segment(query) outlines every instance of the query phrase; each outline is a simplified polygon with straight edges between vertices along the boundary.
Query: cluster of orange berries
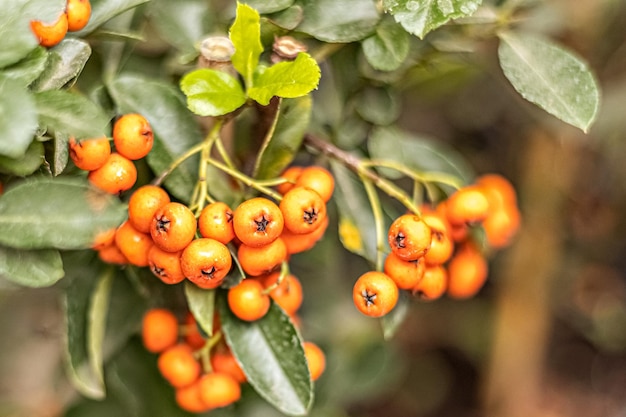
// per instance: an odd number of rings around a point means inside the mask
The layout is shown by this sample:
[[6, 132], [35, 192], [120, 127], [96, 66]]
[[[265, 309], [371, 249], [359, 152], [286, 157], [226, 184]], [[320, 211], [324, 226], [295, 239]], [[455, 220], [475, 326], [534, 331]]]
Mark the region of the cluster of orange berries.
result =
[[[161, 308], [154, 308], [145, 313], [142, 325], [142, 341], [148, 351], [158, 354], [157, 367], [162, 376], [175, 390], [176, 403], [184, 410], [195, 413], [206, 412], [213, 409], [227, 406], [239, 400], [241, 396], [241, 384], [247, 383], [247, 377], [239, 363], [221, 335], [221, 327], [218, 314], [214, 315], [213, 332], [219, 338], [207, 340], [199, 330], [193, 314], [187, 313], [183, 327], [179, 325], [177, 317], [169, 310]], [[312, 380], [317, 380], [322, 374], [325, 368], [325, 354], [315, 343], [308, 341], [302, 344]]]
[[88, 23], [91, 16], [91, 5], [90, 0], [67, 0], [65, 9], [53, 23], [45, 23], [39, 20], [33, 20], [30, 22], [31, 30], [37, 38], [40, 45], [46, 47], [51, 47], [56, 45], [64, 39], [68, 31], [73, 32], [83, 29]]
[[445, 295], [459, 299], [472, 297], [481, 289], [487, 279], [488, 271], [487, 261], [469, 233], [471, 226], [480, 225], [484, 228], [487, 245], [495, 250], [508, 245], [520, 226], [520, 216], [514, 187], [503, 177], [496, 174], [487, 174], [478, 178], [474, 184], [461, 188], [435, 207], [423, 206], [421, 216], [414, 214], [405, 214], [394, 220], [388, 231], [388, 240], [391, 250], [384, 262], [384, 271], [369, 271], [358, 278], [353, 288], [353, 300], [359, 311], [368, 316], [382, 317], [396, 306], [400, 290], [407, 290], [425, 300], [433, 300]]

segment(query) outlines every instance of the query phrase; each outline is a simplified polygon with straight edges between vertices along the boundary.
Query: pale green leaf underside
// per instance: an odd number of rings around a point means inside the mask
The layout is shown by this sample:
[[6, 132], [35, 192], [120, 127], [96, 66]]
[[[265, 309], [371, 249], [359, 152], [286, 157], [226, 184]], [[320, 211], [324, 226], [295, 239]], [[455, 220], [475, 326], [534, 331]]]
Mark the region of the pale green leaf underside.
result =
[[599, 106], [600, 94], [595, 80], [586, 63], [569, 51], [543, 38], [533, 35], [514, 32], [501, 33], [498, 53], [501, 66], [505, 76], [524, 98], [565, 122], [577, 127], [586, 132], [596, 118]]
[[37, 288], [50, 286], [59, 280], [64, 276], [63, 266], [60, 254], [57, 250], [50, 249], [36, 250], [24, 250], [5, 247], [0, 246], [0, 277], [20, 285]]

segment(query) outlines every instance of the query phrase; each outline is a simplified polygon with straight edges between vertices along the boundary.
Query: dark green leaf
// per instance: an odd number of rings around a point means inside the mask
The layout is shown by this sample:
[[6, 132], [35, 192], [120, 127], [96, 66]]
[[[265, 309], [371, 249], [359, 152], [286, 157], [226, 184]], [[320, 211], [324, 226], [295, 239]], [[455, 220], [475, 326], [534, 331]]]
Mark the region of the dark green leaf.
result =
[[312, 384], [300, 336], [287, 316], [280, 307], [272, 303], [269, 312], [261, 319], [254, 322], [244, 322], [235, 317], [227, 305], [224, 292], [218, 298], [218, 303], [222, 328], [228, 344], [247, 377], [248, 381], [258, 393], [262, 397], [284, 414], [293, 415], [305, 415], [311, 406], [313, 397]]
[[339, 212], [339, 236], [342, 244], [346, 249], [363, 257], [373, 263], [376, 262], [377, 253], [374, 216], [362, 182], [359, 178], [340, 163], [331, 161], [331, 166], [336, 185], [333, 197]]
[[63, 90], [51, 90], [34, 94], [41, 127], [57, 133], [63, 133], [80, 138], [99, 137], [106, 134], [110, 120], [100, 107], [84, 96]]
[[262, 179], [276, 178], [290, 164], [301, 145], [304, 134], [310, 121], [312, 101], [308, 95], [297, 99], [283, 99], [279, 106], [276, 123], [271, 137], [267, 137], [257, 159], [255, 169], [255, 178]]
[[11, 248], [0, 246], [0, 277], [21, 285], [29, 287], [46, 287], [54, 284], [64, 276], [64, 272], [61, 257], [59, 252], [55, 250], [34, 250], [30, 251]]
[[32, 86], [35, 91], [40, 91], [58, 89], [62, 87], [71, 80], [78, 76], [91, 55], [91, 49], [88, 43], [79, 39], [67, 38], [49, 51], [49, 56], [45, 70]]
[[19, 82], [25, 86], [30, 84], [39, 77], [40, 74], [44, 71], [48, 57], [48, 52], [46, 48], [42, 47], [35, 47], [28, 55], [18, 62], [10, 66], [5, 68], [0, 72], [1, 76], [13, 79]]
[[[390, 160], [399, 162], [412, 169], [422, 172], [440, 172], [452, 175], [460, 179], [462, 183], [469, 183], [473, 177], [473, 173], [461, 155], [443, 143], [427, 138], [417, 136], [393, 127], [375, 129], [371, 134], [368, 143], [368, 148], [372, 159]], [[396, 172], [381, 168], [381, 173], [390, 178], [397, 178], [401, 176]]]
[[213, 335], [213, 327], [215, 307], [215, 290], [204, 290], [195, 285], [190, 282], [185, 282], [185, 294], [189, 308], [197, 322], [205, 333], [210, 336]]
[[400, 115], [400, 105], [396, 96], [389, 90], [385, 88], [376, 87], [372, 86], [368, 86], [359, 92], [355, 100], [356, 105], [355, 109], [362, 118], [371, 123], [382, 126], [390, 124], [396, 120]]
[[410, 41], [408, 33], [399, 25], [391, 20], [384, 19], [378, 26], [375, 34], [361, 41], [364, 54], [368, 62], [374, 69], [382, 71], [392, 71], [399, 68], [403, 64], [409, 53]]
[[361, 144], [365, 141], [370, 125], [361, 118], [355, 115], [343, 119], [341, 124], [340, 122], [337, 127], [333, 137], [333, 142], [343, 149], [353, 149]]
[[254, 72], [258, 64], [260, 55], [263, 51], [263, 47], [260, 39], [260, 17], [258, 12], [249, 6], [238, 2], [236, 17], [234, 22], [230, 29], [229, 36], [235, 48], [235, 52], [231, 59], [234, 67], [245, 79], [247, 89], [252, 86]]
[[[0, 197], [0, 229], [4, 230], [0, 235], [0, 243], [11, 247], [29, 249], [51, 248], [68, 249], [89, 248], [97, 234], [120, 225], [127, 214], [125, 206], [115, 197], [89, 186], [84, 178], [58, 178], [37, 177], [12, 187]], [[35, 195], [38, 202], [32, 201]]]
[[32, 141], [28, 147], [25, 154], [20, 158], [15, 159], [2, 156], [0, 156], [0, 172], [21, 176], [27, 176], [37, 171], [42, 164], [44, 159], [44, 147], [42, 143], [37, 141]]
[[500, 63], [504, 73], [513, 86], [524, 98], [565, 122], [587, 132], [597, 115], [599, 106], [599, 91], [595, 80], [587, 65], [570, 51], [543, 38], [534, 35], [512, 32], [507, 32], [500, 35], [500, 45], [498, 51]]
[[383, 331], [383, 335], [386, 340], [391, 339], [396, 333], [400, 326], [404, 321], [409, 311], [410, 303], [410, 299], [406, 291], [400, 291], [400, 295], [397, 303], [393, 310], [383, 317], [381, 319], [381, 323]]
[[296, 3], [303, 7], [304, 20], [297, 29], [325, 42], [333, 42], [346, 43], [360, 40], [372, 34], [380, 18], [375, 2], [370, 0], [346, 0], [342, 1], [330, 0], [300, 0]]
[[91, 0], [92, 12], [88, 25], [80, 31], [76, 32], [77, 36], [83, 37], [92, 32], [106, 22], [116, 16], [126, 11], [149, 1], [150, 0]]
[[267, 105], [272, 97], [276, 96], [286, 98], [294, 98], [303, 96], [317, 88], [321, 75], [321, 71], [317, 63], [311, 56], [306, 53], [300, 53], [294, 61], [281, 62], [268, 68], [255, 78], [254, 87], [248, 90], [248, 96], [263, 105]]
[[[202, 136], [192, 113], [188, 111], [180, 94], [168, 84], [134, 75], [126, 75], [111, 82], [108, 87], [110, 94], [122, 113], [137, 112], [145, 116], [150, 123], [155, 135], [155, 139], [152, 151], [147, 155], [147, 162], [155, 173], [159, 174], [164, 171], [179, 157], [195, 145], [201, 142]], [[188, 201], [191, 197], [197, 177], [198, 158], [194, 156], [179, 166], [166, 178], [164, 185], [172, 195], [183, 201]]]
[[294, 0], [243, 0], [242, 3], [244, 3], [255, 9], [260, 13], [265, 14], [277, 12], [285, 9], [291, 6], [294, 2]]
[[383, 7], [409, 32], [423, 39], [429, 32], [441, 26], [446, 23], [451, 19], [469, 16], [473, 14], [481, 4], [483, 0], [449, 0], [445, 1], [435, 0], [383, 0]]
[[267, 16], [267, 19], [278, 27], [289, 30], [293, 30], [302, 22], [303, 16], [303, 11], [301, 6], [295, 5], [276, 13]]
[[151, 21], [155, 26], [162, 38], [176, 47], [184, 53], [193, 53], [196, 49], [196, 43], [204, 37], [211, 30], [209, 25], [211, 18], [206, 1], [202, 0], [192, 0], [173, 2], [169, 0], [152, 0], [149, 4], [149, 12], [151, 16]]
[[23, 157], [32, 140], [37, 127], [37, 114], [34, 100], [32, 96], [19, 81], [9, 78], [0, 76], [0, 154], [6, 156], [13, 158], [18, 158]]
[[180, 83], [181, 89], [187, 97], [187, 105], [191, 111], [201, 116], [219, 116], [227, 114], [235, 110], [244, 104], [246, 100], [246, 96], [238, 80], [229, 74], [221, 71], [210, 69], [199, 69], [188, 73], [181, 79]]

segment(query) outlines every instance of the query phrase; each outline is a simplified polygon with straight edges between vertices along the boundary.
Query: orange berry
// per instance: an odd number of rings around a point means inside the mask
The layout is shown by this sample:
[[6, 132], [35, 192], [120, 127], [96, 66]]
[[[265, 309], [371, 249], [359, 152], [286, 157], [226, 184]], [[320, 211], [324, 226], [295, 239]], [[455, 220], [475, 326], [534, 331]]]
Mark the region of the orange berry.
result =
[[138, 230], [144, 233], [150, 233], [151, 226], [154, 215], [159, 208], [170, 202], [170, 198], [167, 192], [161, 187], [153, 185], [144, 185], [135, 190], [130, 197], [128, 205], [128, 218], [131, 224]]
[[175, 345], [178, 339], [178, 322], [176, 317], [170, 310], [159, 308], [149, 310], [144, 316], [142, 323], [142, 338], [145, 348], [152, 353], [159, 353]]
[[111, 264], [124, 265], [128, 264], [129, 262], [128, 260], [115, 244], [112, 244], [98, 249], [98, 256], [103, 262]]
[[[198, 326], [195, 318], [190, 311], [185, 318], [185, 325], [187, 326], [187, 330], [184, 335], [185, 342], [194, 349], [199, 349], [203, 347], [206, 343], [206, 339], [202, 335], [198, 329]], [[218, 317], [215, 313], [214, 318]], [[214, 333], [216, 330], [214, 324]]]
[[289, 255], [302, 252], [311, 249], [323, 236], [329, 224], [329, 220], [327, 215], [319, 227], [310, 233], [304, 234], [295, 234], [285, 228], [281, 234], [281, 238], [285, 244]]
[[235, 236], [233, 225], [233, 212], [228, 205], [222, 202], [215, 202], [204, 207], [199, 216], [198, 221], [198, 227], [202, 237], [214, 239], [224, 244], [228, 244]]
[[89, 0], [67, 0], [66, 7], [66, 11], [68, 22], [68, 31], [78, 31], [84, 28], [87, 24], [90, 18], [91, 14], [91, 5]]
[[435, 212], [423, 214], [422, 218], [426, 224], [430, 227], [432, 235], [431, 245], [428, 251], [424, 256], [425, 263], [432, 265], [444, 264], [452, 255], [454, 248], [454, 244], [450, 235], [450, 227], [446, 219]]
[[357, 280], [353, 288], [353, 301], [358, 310], [365, 315], [372, 317], [382, 317], [391, 311], [395, 306], [398, 300], [399, 294], [398, 288], [394, 281], [384, 273], [376, 271], [369, 271], [360, 276]]
[[412, 289], [412, 293], [424, 300], [428, 301], [438, 299], [445, 293], [447, 285], [447, 277], [448, 277], [446, 269], [440, 265], [433, 265], [431, 266], [427, 266], [421, 281]]
[[384, 267], [384, 271], [396, 284], [401, 289], [412, 289], [421, 280], [425, 269], [425, 263], [423, 259], [419, 259], [412, 261], [405, 261], [397, 256], [395, 253], [391, 252], [385, 260]]
[[459, 248], [450, 261], [448, 265], [448, 285], [447, 292], [448, 296], [457, 299], [463, 299], [472, 297], [477, 294], [486, 282], [488, 274], [488, 265], [486, 260], [476, 247], [472, 244], [468, 243]]
[[397, 218], [391, 225], [388, 232], [388, 241], [392, 251], [399, 257], [406, 261], [416, 260], [422, 257], [429, 249], [431, 245], [432, 235], [430, 227], [418, 216], [410, 214], [406, 214]]
[[205, 238], [200, 238], [192, 241], [183, 251], [181, 255], [181, 265], [183, 273], [188, 279], [201, 288], [210, 289], [216, 288], [221, 284], [228, 273], [232, 265], [232, 257], [227, 247], [223, 244], [213, 239]]
[[498, 174], [485, 174], [477, 178], [476, 184], [482, 188], [489, 202], [490, 208], [512, 207], [517, 205], [517, 197], [515, 189], [508, 179]]
[[198, 380], [191, 384], [191, 385], [176, 389], [175, 394], [175, 398], [176, 402], [181, 409], [193, 413], [201, 413], [209, 411], [211, 409], [202, 400], [200, 394], [200, 385]]
[[241, 283], [229, 289], [227, 298], [229, 307], [235, 316], [244, 321], [255, 321], [263, 317], [268, 311], [270, 307], [270, 299], [269, 295], [265, 294], [263, 285], [257, 280], [251, 279], [244, 279]]
[[133, 187], [137, 179], [137, 171], [134, 163], [130, 160], [117, 153], [111, 153], [104, 164], [99, 168], [88, 173], [88, 180], [95, 186], [111, 194], [118, 194]]
[[142, 267], [148, 266], [148, 253], [154, 244], [149, 234], [139, 232], [131, 225], [129, 221], [125, 221], [116, 231], [115, 236], [115, 244], [128, 260], [131, 264]]
[[278, 238], [283, 230], [284, 222], [283, 216], [278, 206], [268, 199], [261, 197], [257, 197], [245, 201], [239, 205], [233, 214], [233, 225], [235, 234], [240, 241], [244, 244], [257, 247], [265, 245], [273, 241]]
[[295, 187], [299, 187], [310, 188], [319, 194], [323, 201], [327, 203], [330, 199], [334, 190], [335, 182], [331, 173], [324, 168], [317, 166], [310, 166], [303, 169], [298, 178], [295, 184]]
[[163, 250], [171, 252], [177, 252], [182, 250], [194, 239], [197, 226], [197, 222], [194, 214], [188, 207], [180, 203], [175, 202], [171, 202], [164, 205], [157, 210], [153, 217], [150, 229], [150, 233], [155, 244]]
[[180, 343], [168, 348], [160, 354], [157, 363], [157, 367], [162, 375], [173, 387], [178, 388], [189, 386], [199, 379], [201, 368], [199, 362], [194, 358], [192, 348], [186, 344]]
[[153, 147], [154, 137], [152, 129], [148, 121], [140, 114], [130, 113], [132, 114], [126, 114], [117, 119], [113, 127], [113, 138], [115, 146], [117, 152], [132, 160], [136, 160], [145, 157]]
[[[303, 300], [303, 291], [301, 283], [294, 275], [288, 274], [283, 279], [279, 285], [271, 291], [269, 295], [289, 316], [293, 316], [298, 310], [302, 304]], [[277, 271], [262, 278], [262, 283], [265, 288], [268, 288], [276, 284], [281, 274]]]
[[230, 375], [239, 383], [243, 383], [247, 381], [247, 378], [241, 367], [232, 353], [228, 348], [224, 349], [218, 349], [212, 352], [210, 360], [212, 367], [215, 372], [225, 373]]
[[295, 183], [299, 177], [303, 170], [303, 167], [299, 166], [291, 166], [284, 171], [281, 175], [281, 177], [289, 181], [277, 186], [277, 190], [280, 194], [284, 195], [285, 194], [294, 187]]
[[102, 167], [109, 157], [111, 153], [111, 149], [109, 139], [103, 136], [104, 137], [89, 139], [85, 139], [78, 141], [73, 137], [69, 139], [69, 156], [77, 167], [83, 170], [91, 171]]
[[487, 241], [490, 247], [498, 249], [508, 246], [519, 230], [521, 221], [521, 216], [518, 209], [511, 205], [510, 207], [501, 209], [491, 212], [483, 222], [482, 225], [486, 235]]
[[323, 373], [325, 369], [326, 363], [325, 356], [322, 350], [315, 344], [311, 342], [304, 342], [303, 345], [304, 351], [309, 369], [310, 374], [313, 381], [317, 380]]
[[49, 24], [36, 20], [30, 21], [31, 30], [37, 38], [40, 45], [46, 47], [51, 47], [56, 45], [62, 41], [67, 33], [68, 29], [68, 19], [66, 13], [64, 12], [59, 15], [56, 21]]
[[260, 247], [253, 247], [243, 244], [239, 245], [237, 257], [242, 268], [248, 275], [254, 276], [258, 276], [269, 272], [282, 263], [287, 257], [287, 249], [281, 237], [268, 244]]
[[112, 228], [107, 230], [106, 230], [97, 234], [90, 248], [97, 251], [104, 248], [108, 246], [114, 245], [115, 233], [118, 228]]
[[458, 190], [449, 197], [446, 203], [446, 215], [449, 222], [454, 225], [479, 222], [485, 219], [489, 210], [489, 203], [485, 194], [481, 188], [477, 186], [467, 186]]
[[218, 372], [214, 372], [201, 376], [199, 383], [200, 389], [200, 396], [202, 401], [209, 409], [213, 409], [227, 406], [239, 400], [241, 396], [241, 391], [240, 384], [229, 373]]
[[284, 195], [279, 205], [284, 221], [284, 227], [293, 233], [300, 234], [310, 233], [319, 227], [323, 222], [326, 217], [326, 204], [316, 192], [308, 188], [294, 187]]
[[185, 276], [182, 270], [180, 258], [181, 256], [181, 252], [168, 252], [161, 249], [156, 245], [153, 244], [148, 253], [148, 264], [150, 271], [164, 283], [167, 284], [176, 284], [184, 280]]

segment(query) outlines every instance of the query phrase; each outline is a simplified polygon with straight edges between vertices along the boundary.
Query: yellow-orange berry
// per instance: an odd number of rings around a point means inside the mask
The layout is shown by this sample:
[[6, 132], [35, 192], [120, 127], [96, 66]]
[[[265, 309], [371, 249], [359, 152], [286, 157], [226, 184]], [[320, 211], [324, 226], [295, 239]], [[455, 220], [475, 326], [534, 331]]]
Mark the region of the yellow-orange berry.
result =
[[85, 139], [78, 141], [72, 137], [69, 141], [69, 156], [77, 167], [81, 169], [91, 171], [102, 167], [109, 157], [111, 153], [111, 149], [109, 139], [103, 136], [99, 138]]
[[61, 42], [67, 33], [68, 29], [68, 21], [66, 13], [64, 12], [59, 15], [56, 21], [48, 24], [37, 20], [30, 21], [31, 30], [37, 38], [40, 45], [46, 47], [51, 47], [56, 45]]
[[113, 138], [115, 146], [117, 152], [131, 160], [136, 160], [145, 157], [150, 151], [153, 145], [154, 137], [152, 129], [148, 121], [142, 115], [134, 113], [122, 115], [114, 124], [113, 131]]
[[67, 0], [66, 7], [66, 11], [68, 23], [68, 31], [74, 32], [83, 29], [87, 24], [91, 16], [91, 7], [90, 0]]
[[144, 315], [142, 323], [142, 338], [145, 348], [152, 353], [159, 353], [175, 345], [178, 339], [178, 322], [176, 317], [171, 311], [160, 308], [155, 308], [150, 310]]
[[353, 288], [353, 301], [358, 310], [365, 315], [372, 317], [382, 317], [391, 311], [395, 306], [398, 300], [399, 294], [398, 288], [394, 281], [384, 273], [376, 271], [369, 271], [360, 276], [357, 280]]

